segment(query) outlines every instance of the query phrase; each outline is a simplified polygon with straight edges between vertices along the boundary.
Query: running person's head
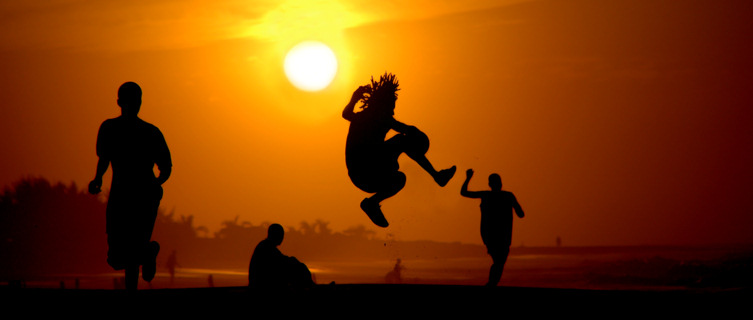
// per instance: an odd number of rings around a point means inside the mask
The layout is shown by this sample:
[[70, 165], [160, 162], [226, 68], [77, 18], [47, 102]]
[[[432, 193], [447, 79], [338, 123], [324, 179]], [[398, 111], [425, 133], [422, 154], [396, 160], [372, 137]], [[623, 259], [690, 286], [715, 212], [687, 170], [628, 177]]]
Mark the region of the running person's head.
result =
[[390, 73], [386, 73], [380, 77], [378, 82], [371, 78], [371, 84], [367, 86], [369, 87], [368, 95], [363, 100], [363, 108], [369, 112], [380, 114], [385, 114], [390, 116], [394, 115], [395, 103], [397, 99], [397, 93], [399, 85], [395, 75]]
[[500, 175], [494, 173], [489, 176], [488, 181], [489, 179], [489, 187], [494, 191], [498, 191], [502, 190], [502, 183]]
[[138, 84], [131, 82], [126, 82], [119, 87], [118, 93], [118, 97], [117, 104], [121, 107], [123, 115], [132, 116], [136, 116], [139, 112], [142, 101], [142, 91]]

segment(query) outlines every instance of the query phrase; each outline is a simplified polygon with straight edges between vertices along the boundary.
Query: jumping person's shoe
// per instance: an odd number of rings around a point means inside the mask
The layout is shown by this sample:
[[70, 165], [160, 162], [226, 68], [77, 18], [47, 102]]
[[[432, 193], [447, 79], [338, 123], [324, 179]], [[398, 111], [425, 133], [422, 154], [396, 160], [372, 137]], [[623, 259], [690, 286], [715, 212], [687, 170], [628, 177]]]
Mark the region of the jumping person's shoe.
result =
[[435, 178], [435, 182], [441, 187], [443, 187], [451, 180], [454, 175], [456, 171], [456, 166], [452, 166], [451, 168], [442, 170], [438, 172]]
[[147, 247], [146, 260], [142, 267], [142, 276], [144, 281], [150, 282], [155, 277], [156, 271], [156, 259], [160, 248], [159, 244], [155, 241], [151, 241]]
[[361, 209], [365, 212], [374, 224], [381, 227], [386, 228], [389, 224], [384, 216], [378, 203], [374, 201], [369, 198], [365, 198], [360, 204]]

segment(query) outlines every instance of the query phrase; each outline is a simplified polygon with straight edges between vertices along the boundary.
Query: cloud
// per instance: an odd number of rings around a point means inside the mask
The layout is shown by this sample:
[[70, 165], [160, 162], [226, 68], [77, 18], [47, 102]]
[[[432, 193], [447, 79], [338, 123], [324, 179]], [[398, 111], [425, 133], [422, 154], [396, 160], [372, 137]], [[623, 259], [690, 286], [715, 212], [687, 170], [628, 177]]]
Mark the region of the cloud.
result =
[[248, 37], [260, 40], [268, 40], [301, 35], [336, 33], [344, 29], [381, 21], [422, 19], [460, 12], [476, 10], [522, 2], [523, 0], [465, 2], [452, 0], [438, 1], [356, 1], [321, 0], [317, 1], [250, 1], [234, 0], [185, 2], [176, 0], [142, 1], [49, 0], [45, 1], [7, 1], [0, 4], [0, 28], [7, 31], [0, 34], [0, 50], [32, 49], [101, 50], [108, 51], [155, 50], [199, 46], [213, 41]]
[[26, 49], [118, 50], [144, 50], [196, 46], [209, 42], [232, 37], [238, 33], [235, 29], [246, 21], [250, 21], [261, 16], [272, 7], [268, 1], [249, 2], [236, 0], [187, 2], [170, 0], [162, 1], [127, 1], [123, 0], [105, 1], [69, 1], [19, 2], [4, 3], [0, 8], [0, 28], [10, 31], [0, 34], [0, 48], [5, 50]]

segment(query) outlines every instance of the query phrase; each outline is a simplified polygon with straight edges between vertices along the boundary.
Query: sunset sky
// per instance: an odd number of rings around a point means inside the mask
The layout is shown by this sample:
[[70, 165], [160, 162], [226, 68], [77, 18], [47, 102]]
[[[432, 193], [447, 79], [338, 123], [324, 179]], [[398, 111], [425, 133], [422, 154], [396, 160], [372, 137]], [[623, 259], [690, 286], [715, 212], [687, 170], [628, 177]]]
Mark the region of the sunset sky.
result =
[[[125, 81], [135, 81], [144, 89], [140, 118], [161, 128], [173, 155], [173, 175], [166, 185], [162, 208], [195, 217], [195, 223], [216, 231], [224, 220], [271, 222], [297, 227], [301, 221], [325, 220], [336, 232], [362, 223], [389, 239], [481, 242], [479, 200], [462, 198], [459, 191], [468, 167], [476, 171], [470, 190], [487, 189], [487, 175], [500, 173], [505, 189], [515, 193], [527, 216], [514, 221], [513, 246], [552, 246], [559, 235], [565, 245], [635, 245], [753, 243], [753, 44], [753, 2], [700, 0], [424, 1], [127, 1], [59, 0], [55, 1], [0, 1], [0, 151], [0, 185], [7, 186], [29, 174], [84, 187], [95, 176], [95, 139], [101, 121], [118, 116], [117, 89]], [[374, 227], [358, 205], [367, 194], [354, 187], [347, 175], [344, 154], [348, 123], [340, 114], [354, 90], [385, 71], [397, 74], [401, 88], [394, 117], [427, 133], [432, 142], [427, 156], [438, 169], [456, 165], [459, 173], [442, 189], [407, 156], [399, 160], [408, 181], [401, 193], [381, 203], [390, 228]], [[321, 92], [304, 92], [292, 86], [283, 73], [283, 60], [288, 49], [305, 40], [318, 40], [331, 47], [339, 62], [334, 82]], [[110, 170], [103, 185], [109, 189]]]

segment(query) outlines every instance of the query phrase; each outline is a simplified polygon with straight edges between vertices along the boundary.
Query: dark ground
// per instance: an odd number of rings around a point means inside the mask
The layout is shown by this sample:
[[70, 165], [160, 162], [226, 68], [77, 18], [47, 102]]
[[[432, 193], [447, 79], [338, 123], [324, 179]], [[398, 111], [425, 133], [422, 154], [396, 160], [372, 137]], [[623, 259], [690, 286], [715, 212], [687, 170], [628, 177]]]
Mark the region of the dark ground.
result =
[[99, 318], [184, 317], [205, 314], [213, 318], [242, 315], [246, 318], [254, 318], [253, 313], [310, 316], [317, 319], [323, 314], [327, 318], [364, 317], [371, 318], [376, 315], [399, 318], [416, 316], [454, 314], [469, 318], [483, 317], [504, 318], [508, 315], [515, 317], [578, 315], [589, 317], [610, 318], [622, 315], [649, 316], [710, 316], [717, 317], [742, 313], [750, 315], [753, 292], [748, 288], [739, 289], [648, 291], [558, 289], [544, 288], [508, 287], [489, 288], [477, 286], [347, 284], [343, 285], [318, 285], [312, 289], [269, 292], [254, 292], [242, 287], [143, 290], [133, 293], [117, 290], [38, 289], [0, 287], [0, 295], [5, 314], [13, 310], [28, 314], [95, 316]]

